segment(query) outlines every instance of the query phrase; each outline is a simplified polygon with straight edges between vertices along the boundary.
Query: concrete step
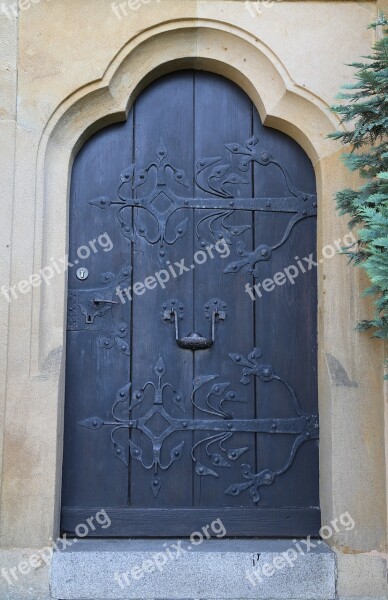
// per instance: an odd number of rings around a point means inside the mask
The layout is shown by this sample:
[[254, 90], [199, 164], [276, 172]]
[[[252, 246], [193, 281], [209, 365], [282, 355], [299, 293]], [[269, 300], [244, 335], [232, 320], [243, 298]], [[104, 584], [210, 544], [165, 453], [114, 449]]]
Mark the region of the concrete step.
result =
[[249, 600], [254, 599], [273, 600], [335, 600], [335, 554], [320, 540], [245, 540], [229, 539], [205, 540], [199, 545], [190, 544], [189, 540], [158, 539], [150, 540], [79, 540], [63, 551], [54, 553], [51, 574], [51, 595], [56, 600]]

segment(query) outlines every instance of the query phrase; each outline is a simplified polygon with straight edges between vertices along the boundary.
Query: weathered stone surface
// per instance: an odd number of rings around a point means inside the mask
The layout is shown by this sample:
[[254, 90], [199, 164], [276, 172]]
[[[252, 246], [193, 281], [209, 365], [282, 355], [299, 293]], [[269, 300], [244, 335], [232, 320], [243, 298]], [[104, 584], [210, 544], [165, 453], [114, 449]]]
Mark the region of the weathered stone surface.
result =
[[[14, 186], [15, 164], [16, 118], [17, 88], [17, 46], [18, 30], [16, 18], [12, 14], [10, 19], [0, 16], [0, 158], [0, 179], [1, 183], [0, 194], [1, 216], [0, 241], [0, 268], [1, 278], [0, 287], [4, 285], [8, 287], [11, 275], [11, 255], [13, 196]], [[4, 421], [6, 406], [7, 364], [9, 324], [9, 303], [5, 296], [1, 294], [0, 299], [0, 464], [2, 463], [3, 449]], [[7, 0], [0, 5], [0, 9], [10, 6], [10, 0]], [[2, 473], [0, 473], [0, 483], [2, 479]]]
[[49, 581], [50, 568], [49, 563], [49, 552], [45, 554], [46, 562], [42, 557], [40, 548], [25, 548], [22, 550], [15, 549], [11, 550], [0, 550], [0, 596], [1, 600], [50, 600]]

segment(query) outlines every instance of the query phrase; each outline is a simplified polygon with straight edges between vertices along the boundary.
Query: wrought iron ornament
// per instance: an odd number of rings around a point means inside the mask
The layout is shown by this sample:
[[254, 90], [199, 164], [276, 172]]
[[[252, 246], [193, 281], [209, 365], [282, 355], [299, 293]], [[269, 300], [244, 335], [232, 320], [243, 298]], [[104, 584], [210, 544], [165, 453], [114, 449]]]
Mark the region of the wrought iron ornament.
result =
[[[236, 496], [248, 490], [254, 503], [258, 503], [261, 499], [259, 488], [264, 485], [270, 485], [291, 467], [299, 447], [306, 441], [318, 438], [318, 415], [308, 414], [303, 411], [292, 387], [274, 372], [272, 366], [260, 363], [261, 351], [256, 347], [247, 359], [238, 354], [229, 354], [230, 358], [236, 365], [244, 367], [241, 382], [245, 385], [249, 384], [253, 375], [266, 384], [277, 381], [286, 387], [290, 395], [296, 416], [291, 418], [261, 419], [236, 419], [228, 406], [244, 401], [243, 396], [230, 389], [230, 382], [217, 382], [219, 375], [209, 375], [197, 376], [193, 381], [193, 387], [190, 402], [195, 408], [206, 415], [204, 419], [173, 418], [164, 405], [172, 401], [185, 415], [186, 409], [186, 402], [181, 393], [170, 384], [162, 381], [165, 375], [165, 367], [162, 356], [153, 369], [157, 380], [149, 380], [139, 389], [134, 391], [130, 397], [131, 383], [118, 390], [111, 412], [112, 420], [103, 420], [96, 416], [87, 419], [79, 423], [80, 426], [95, 430], [105, 426], [111, 427], [111, 438], [114, 455], [127, 467], [129, 458], [140, 462], [145, 469], [152, 471], [151, 488], [156, 498], [162, 484], [161, 472], [165, 471], [182, 458], [185, 445], [185, 439], [171, 450], [169, 460], [164, 463], [160, 457], [164, 441], [172, 434], [179, 431], [200, 431], [212, 434], [196, 443], [191, 449], [191, 455], [197, 475], [219, 477], [221, 468], [230, 468], [231, 462], [240, 459], [249, 447], [233, 447], [225, 446], [226, 442], [232, 442], [234, 432], [277, 434], [286, 434], [296, 436], [289, 456], [285, 464], [275, 471], [268, 469], [255, 473], [251, 465], [241, 464], [242, 476], [246, 481], [234, 483], [225, 490], [225, 494]], [[152, 459], [148, 464], [144, 458], [143, 449], [129, 438], [129, 448], [124, 448], [117, 440], [117, 431], [122, 430], [138, 430], [147, 436], [152, 444]], [[144, 416], [136, 419], [131, 418], [132, 411], [143, 402], [145, 391], [150, 386], [153, 390], [153, 405]], [[123, 419], [116, 414], [118, 404], [128, 403], [128, 419]], [[208, 461], [207, 465], [198, 461], [197, 449], [204, 444]], [[165, 398], [170, 389], [169, 399]], [[198, 398], [200, 390], [202, 395]]]
[[[166, 248], [174, 244], [187, 233], [188, 218], [182, 218], [170, 232], [169, 223], [171, 218], [178, 210], [207, 210], [206, 214], [197, 224], [195, 233], [199, 245], [203, 247], [222, 238], [230, 246], [235, 246], [237, 257], [225, 269], [224, 273], [235, 273], [245, 268], [256, 277], [259, 275], [259, 262], [270, 260], [274, 251], [278, 250], [288, 238], [293, 228], [299, 221], [316, 215], [317, 199], [315, 194], [307, 194], [295, 187], [286, 169], [268, 152], [259, 149], [259, 138], [253, 136], [245, 144], [229, 143], [224, 146], [231, 155], [241, 158], [238, 168], [240, 174], [233, 172], [231, 162], [222, 163], [222, 157], [201, 158], [196, 164], [195, 184], [208, 195], [202, 198], [190, 198], [177, 195], [172, 187], [189, 188], [184, 170], [175, 167], [169, 160], [167, 150], [162, 139], [156, 151], [156, 158], [145, 167], [139, 168], [133, 163], [121, 173], [116, 199], [103, 196], [90, 200], [90, 204], [105, 210], [111, 206], [119, 206], [117, 216], [123, 236], [132, 243], [136, 243], [137, 238], [144, 238], [151, 245], [159, 244], [159, 259], [163, 264], [167, 259]], [[248, 224], [244, 225], [233, 224], [232, 219], [235, 210], [252, 212], [289, 213], [291, 217], [281, 238], [271, 246], [260, 244], [255, 248], [247, 249], [242, 241], [234, 244], [235, 239], [252, 227]], [[254, 163], [266, 167], [274, 165], [280, 172], [290, 195], [286, 197], [234, 198], [232, 191], [234, 186], [249, 183], [244, 177]], [[132, 225], [132, 208], [145, 209], [154, 220], [157, 233], [153, 237], [142, 224], [138, 229]]]
[[100, 348], [102, 348], [106, 350], [110, 350], [115, 347], [124, 355], [129, 356], [130, 352], [129, 346], [125, 338], [128, 333], [128, 325], [123, 322], [118, 324], [118, 326], [112, 330], [104, 332], [100, 335], [98, 340]]
[[[114, 306], [120, 304], [117, 295], [117, 291], [123, 289], [129, 285], [129, 281], [132, 271], [132, 266], [124, 266], [117, 276], [111, 272], [106, 272], [101, 274], [101, 287], [91, 288], [68, 289], [68, 303], [67, 330], [74, 331], [87, 328], [87, 326], [94, 324], [96, 317], [103, 317]], [[113, 337], [123, 337], [120, 330], [116, 332], [112, 332]]]

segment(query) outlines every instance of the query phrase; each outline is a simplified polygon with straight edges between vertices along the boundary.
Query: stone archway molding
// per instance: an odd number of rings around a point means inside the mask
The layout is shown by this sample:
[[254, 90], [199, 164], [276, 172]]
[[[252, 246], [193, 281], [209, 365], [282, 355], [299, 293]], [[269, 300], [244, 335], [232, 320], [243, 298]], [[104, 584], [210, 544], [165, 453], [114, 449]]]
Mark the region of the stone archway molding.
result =
[[[333, 142], [325, 138], [337, 122], [322, 99], [295, 83], [280, 60], [269, 48], [248, 32], [224, 22], [196, 19], [168, 21], [146, 30], [128, 41], [112, 60], [101, 79], [87, 83], [61, 102], [51, 116], [43, 132], [38, 153], [37, 208], [36, 233], [42, 244], [36, 247], [35, 264], [44, 267], [54, 257], [65, 256], [67, 246], [67, 228], [58, 225], [67, 223], [67, 209], [71, 168], [74, 157], [87, 138], [100, 128], [125, 119], [135, 98], [150, 82], [164, 74], [181, 68], [192, 68], [211, 71], [229, 78], [242, 88], [252, 99], [264, 124], [280, 130], [294, 138], [305, 150], [315, 165], [324, 157], [333, 153]], [[58, 277], [53, 284], [33, 291], [41, 297], [33, 302], [33, 350], [31, 354], [31, 371], [43, 374], [47, 364], [52, 365], [52, 356], [59, 366], [64, 345], [66, 290], [65, 278]], [[44, 236], [42, 229], [43, 216], [45, 224]]]

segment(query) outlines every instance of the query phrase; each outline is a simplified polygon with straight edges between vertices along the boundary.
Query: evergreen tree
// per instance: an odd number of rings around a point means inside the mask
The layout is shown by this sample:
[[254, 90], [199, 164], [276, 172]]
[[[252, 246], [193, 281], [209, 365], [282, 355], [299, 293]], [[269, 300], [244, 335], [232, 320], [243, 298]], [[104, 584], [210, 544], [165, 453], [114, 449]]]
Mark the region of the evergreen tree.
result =
[[349, 228], [356, 228], [357, 244], [343, 249], [343, 253], [347, 254], [351, 262], [366, 271], [370, 280], [370, 285], [363, 294], [373, 296], [376, 310], [372, 320], [362, 320], [358, 325], [359, 330], [373, 330], [373, 336], [384, 339], [388, 339], [388, 21], [384, 15], [380, 15], [377, 21], [369, 27], [375, 29], [382, 26], [382, 37], [374, 44], [371, 55], [363, 57], [368, 62], [358, 62], [348, 65], [357, 69], [355, 83], [344, 86], [338, 97], [345, 103], [333, 106], [331, 110], [339, 115], [342, 123], [349, 124], [349, 131], [336, 131], [329, 136], [351, 146], [351, 152], [344, 154], [344, 162], [350, 170], [359, 172], [365, 182], [357, 189], [342, 189], [336, 196], [338, 214], [350, 216]]

